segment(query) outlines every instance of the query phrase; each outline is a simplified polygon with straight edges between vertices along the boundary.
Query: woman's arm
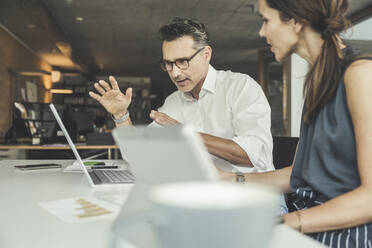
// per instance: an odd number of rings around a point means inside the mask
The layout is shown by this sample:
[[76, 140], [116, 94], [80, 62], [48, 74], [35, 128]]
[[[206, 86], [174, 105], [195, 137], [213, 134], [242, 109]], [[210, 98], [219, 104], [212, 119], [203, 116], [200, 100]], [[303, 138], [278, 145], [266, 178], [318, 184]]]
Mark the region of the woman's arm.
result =
[[356, 226], [372, 222], [372, 213], [371, 209], [372, 203], [372, 104], [371, 100], [372, 90], [372, 61], [364, 60], [360, 60], [352, 64], [345, 73], [345, 83], [348, 107], [353, 121], [356, 143], [357, 161], [358, 165], [349, 165], [352, 166], [357, 166], [362, 184], [357, 188], [347, 193], [337, 197], [321, 205], [312, 208], [291, 213], [284, 216], [285, 224], [302, 231], [306, 233], [326, 231]]
[[[268, 172], [258, 173], [250, 173], [244, 174], [245, 180], [245, 181], [266, 184], [274, 187], [282, 192], [289, 192], [289, 184], [293, 166], [289, 166], [282, 169], [277, 170]], [[236, 175], [233, 173], [229, 172], [219, 171], [220, 177], [223, 180], [236, 182]]]

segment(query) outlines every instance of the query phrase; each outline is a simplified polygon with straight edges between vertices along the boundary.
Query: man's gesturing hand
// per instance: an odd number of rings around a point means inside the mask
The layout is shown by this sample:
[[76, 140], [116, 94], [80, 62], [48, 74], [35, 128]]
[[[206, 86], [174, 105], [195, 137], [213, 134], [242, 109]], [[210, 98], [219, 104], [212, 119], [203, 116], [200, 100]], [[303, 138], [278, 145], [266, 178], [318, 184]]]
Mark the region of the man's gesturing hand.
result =
[[181, 123], [165, 114], [157, 111], [152, 110], [150, 113], [150, 118], [154, 120], [154, 121], [160, 125], [164, 126], [175, 125], [181, 125]]
[[124, 95], [120, 90], [117, 82], [113, 76], [109, 77], [110, 84], [109, 84], [103, 80], [101, 80], [93, 85], [99, 94], [89, 91], [89, 95], [96, 100], [110, 113], [117, 119], [118, 119], [127, 113], [127, 109], [131, 102], [132, 92], [132, 88], [128, 88]]

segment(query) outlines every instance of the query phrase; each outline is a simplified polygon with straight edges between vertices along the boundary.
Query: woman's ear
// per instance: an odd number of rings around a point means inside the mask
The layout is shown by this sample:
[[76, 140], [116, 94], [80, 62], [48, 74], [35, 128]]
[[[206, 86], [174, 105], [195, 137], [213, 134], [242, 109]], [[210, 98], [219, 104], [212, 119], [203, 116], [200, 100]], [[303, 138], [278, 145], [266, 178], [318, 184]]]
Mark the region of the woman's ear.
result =
[[294, 20], [296, 19], [291, 19], [290, 21], [294, 31], [297, 33], [301, 32], [304, 26], [305, 25], [301, 22]]

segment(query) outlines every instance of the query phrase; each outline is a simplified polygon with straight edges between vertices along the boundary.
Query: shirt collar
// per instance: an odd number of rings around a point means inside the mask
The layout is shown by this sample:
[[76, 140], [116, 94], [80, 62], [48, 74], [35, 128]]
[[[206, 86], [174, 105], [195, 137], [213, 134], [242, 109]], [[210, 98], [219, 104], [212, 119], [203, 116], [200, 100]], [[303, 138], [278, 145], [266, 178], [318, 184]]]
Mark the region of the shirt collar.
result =
[[217, 72], [210, 64], [209, 66], [208, 73], [206, 78], [202, 87], [202, 89], [206, 90], [212, 93], [215, 93], [216, 82], [217, 76]]
[[[214, 93], [215, 93], [216, 82], [217, 76], [217, 71], [210, 65], [209, 64], [208, 72], [203, 84], [199, 97], [200, 97], [204, 96], [207, 92]], [[185, 93], [181, 92], [181, 94], [184, 98], [186, 100], [194, 100], [194, 99], [190, 93], [188, 92]]]

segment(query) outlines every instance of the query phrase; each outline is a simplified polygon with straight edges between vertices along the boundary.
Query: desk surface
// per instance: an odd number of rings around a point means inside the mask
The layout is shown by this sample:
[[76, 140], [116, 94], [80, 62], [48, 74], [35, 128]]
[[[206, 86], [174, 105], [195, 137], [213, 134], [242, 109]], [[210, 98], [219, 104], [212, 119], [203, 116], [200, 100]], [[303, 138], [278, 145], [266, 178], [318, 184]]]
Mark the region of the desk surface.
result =
[[[34, 160], [0, 160], [0, 197], [1, 201], [0, 208], [0, 246], [9, 248], [36, 247], [41, 248], [58, 247], [81, 247], [98, 248], [109, 247], [109, 242], [112, 234], [110, 229], [114, 219], [107, 219], [83, 223], [67, 223], [63, 222], [39, 206], [38, 202], [52, 201], [64, 198], [96, 196], [102, 194], [120, 193], [126, 196], [130, 191], [131, 186], [126, 186], [119, 190], [111, 191], [95, 191], [89, 187], [88, 183], [83, 175], [79, 173], [64, 173], [60, 170], [21, 172], [13, 168], [14, 165], [21, 164], [40, 163], [40, 161]], [[301, 234], [282, 225], [276, 227], [274, 237], [272, 243], [272, 248], [318, 248], [322, 247], [320, 244]], [[52, 161], [46, 162], [56, 162], [64, 165], [71, 164], [72, 160]]]

